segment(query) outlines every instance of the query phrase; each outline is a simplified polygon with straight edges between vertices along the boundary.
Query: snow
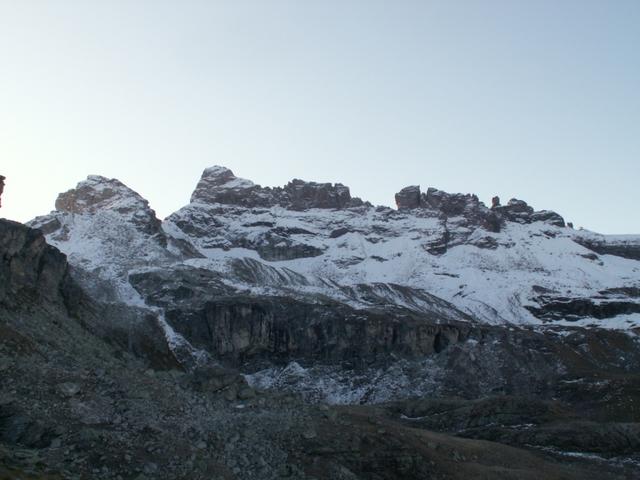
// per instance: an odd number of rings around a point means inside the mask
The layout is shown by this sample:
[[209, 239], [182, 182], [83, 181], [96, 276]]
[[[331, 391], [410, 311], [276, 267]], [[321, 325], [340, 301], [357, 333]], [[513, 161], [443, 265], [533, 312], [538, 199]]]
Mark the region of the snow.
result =
[[262, 389], [276, 389], [301, 393], [307, 401], [337, 404], [381, 403], [403, 397], [433, 394], [441, 383], [442, 370], [433, 358], [428, 358], [419, 362], [418, 367], [413, 363], [413, 368], [425, 372], [425, 376], [408, 375], [408, 363], [402, 360], [385, 367], [365, 369], [361, 371], [343, 370], [338, 366], [315, 365], [306, 369], [296, 362], [292, 362], [285, 367], [273, 367], [244, 376], [251, 387]]
[[[277, 268], [283, 267], [306, 276], [313, 285], [354, 285], [362, 283], [393, 283], [423, 290], [449, 301], [462, 310], [488, 323], [542, 324], [523, 306], [534, 305], [532, 286], [539, 286], [570, 297], [591, 297], [600, 290], [640, 284], [640, 262], [602, 254], [597, 262], [581, 256], [592, 252], [571, 240], [579, 232], [539, 222], [530, 225], [511, 223], [498, 234], [460, 226], [452, 232], [466, 239], [439, 256], [429, 254], [424, 246], [442, 233], [441, 219], [373, 209], [331, 210], [315, 209], [299, 212], [276, 207], [256, 211], [220, 205], [192, 204], [168, 218], [165, 225], [171, 225], [176, 221], [207, 219], [214, 215], [219, 227], [207, 227], [205, 235], [190, 238], [210, 260], [216, 260], [217, 268], [223, 268], [226, 261], [244, 254], [258, 260], [256, 251], [209, 249], [205, 245], [213, 243], [233, 244], [235, 239], [242, 238], [258, 244], [265, 232], [272, 229], [267, 226], [247, 226], [261, 222], [269, 222], [274, 228], [292, 228], [303, 229], [312, 233], [289, 236], [291, 242], [316, 247], [324, 252], [321, 256], [274, 262], [260, 260], [265, 264]], [[613, 319], [598, 321], [598, 326], [605, 328], [630, 328], [630, 323]], [[485, 237], [492, 237], [498, 245], [496, 249], [479, 248], [474, 244]], [[329, 238], [330, 232], [345, 227], [351, 231], [336, 238]], [[335, 289], [326, 288], [324, 294], [338, 298]], [[640, 237], [628, 236], [625, 241], [640, 241]], [[450, 219], [451, 224], [462, 223], [462, 219]], [[229, 215], [219, 214], [226, 209]]]
[[[162, 222], [162, 230], [168, 241], [167, 247], [139, 229], [139, 223], [150, 215], [147, 201], [125, 186], [99, 176], [91, 176], [78, 186], [91, 186], [97, 193], [108, 188], [116, 193], [87, 213], [54, 212], [33, 222], [36, 227], [56, 218], [61, 227], [47, 235], [47, 240], [68, 255], [70, 263], [102, 280], [95, 290], [103, 291], [103, 284], [111, 285], [115, 296], [132, 303], [137, 294], [127, 281], [129, 272], [150, 267], [167, 267], [184, 264], [224, 273], [226, 284], [258, 294], [303, 296], [324, 295], [360, 308], [371, 307], [371, 294], [378, 304], [396, 305], [418, 311], [439, 311], [447, 318], [466, 319], [445, 303], [430, 296], [435, 295], [482, 322], [497, 324], [544, 325], [524, 307], [537, 305], [534, 285], [566, 298], [593, 298], [602, 290], [624, 287], [640, 287], [640, 262], [611, 255], [599, 255], [595, 261], [584, 256], [594, 253], [572, 240], [577, 237], [596, 237], [601, 241], [640, 244], [640, 236], [606, 236], [583, 230], [556, 227], [542, 222], [527, 224], [510, 223], [498, 234], [468, 225], [463, 217], [448, 218], [446, 228], [450, 244], [442, 255], [429, 253], [428, 248], [441, 240], [445, 232], [442, 218], [428, 214], [400, 212], [385, 208], [364, 207], [340, 210], [316, 209], [293, 211], [280, 207], [250, 209], [231, 205], [192, 202]], [[273, 247], [312, 247], [321, 251], [322, 255], [274, 262], [263, 260], [254, 248], [268, 243], [271, 232], [295, 231], [275, 239]], [[640, 326], [640, 313], [605, 319], [584, 318], [574, 321], [555, 321], [558, 326], [577, 326], [632, 330]], [[253, 283], [237, 278], [237, 260], [244, 260], [260, 281]], [[191, 243], [205, 258], [184, 259], [176, 241]], [[253, 185], [251, 181], [235, 178], [215, 188], [246, 188]], [[223, 167], [210, 167], [203, 176], [221, 176], [229, 171]], [[348, 228], [347, 233], [331, 239], [331, 232]], [[479, 248], [487, 237], [496, 248]], [[402, 291], [405, 286], [413, 289], [411, 294]], [[186, 224], [191, 228], [183, 230], [179, 227]]]

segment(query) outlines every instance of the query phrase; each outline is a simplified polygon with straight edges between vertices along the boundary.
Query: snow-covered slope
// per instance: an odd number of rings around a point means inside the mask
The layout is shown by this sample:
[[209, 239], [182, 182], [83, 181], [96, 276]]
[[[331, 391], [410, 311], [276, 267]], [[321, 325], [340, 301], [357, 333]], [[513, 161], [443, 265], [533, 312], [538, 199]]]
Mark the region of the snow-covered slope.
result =
[[490, 209], [472, 195], [450, 194], [433, 189], [421, 194], [419, 187], [406, 187], [395, 196], [399, 208], [376, 207], [351, 197], [347, 187], [294, 180], [284, 187], [265, 188], [240, 178], [222, 166], [205, 169], [189, 204], [159, 223], [145, 200], [116, 180], [93, 176], [59, 197], [56, 211], [32, 221], [30, 225], [43, 229], [49, 241], [68, 255], [71, 264], [117, 286], [126, 295], [128, 274], [146, 269], [189, 267], [218, 272], [227, 286], [260, 295], [282, 295], [309, 298], [320, 295], [360, 308], [399, 307], [422, 313], [441, 309], [444, 318], [491, 323], [595, 325], [606, 328], [640, 328], [640, 261], [634, 255], [640, 245], [640, 236], [609, 237], [566, 227], [560, 215], [547, 211], [536, 212], [524, 202], [515, 199], [503, 206], [496, 197]]

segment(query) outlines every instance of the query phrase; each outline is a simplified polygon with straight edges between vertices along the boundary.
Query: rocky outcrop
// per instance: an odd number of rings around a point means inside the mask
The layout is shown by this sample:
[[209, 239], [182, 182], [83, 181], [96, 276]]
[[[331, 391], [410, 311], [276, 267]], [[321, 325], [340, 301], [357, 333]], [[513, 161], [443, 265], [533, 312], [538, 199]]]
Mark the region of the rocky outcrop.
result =
[[[163, 332], [159, 327], [155, 315], [150, 315], [150, 311], [119, 304], [101, 304], [89, 296], [78, 283], [79, 276], [72, 276], [66, 256], [56, 248], [48, 244], [40, 231], [12, 221], [0, 220], [0, 318], [6, 317], [9, 312], [27, 312], [30, 317], [62, 315], [73, 319], [95, 335], [159, 368], [176, 367], [176, 361], [168, 347]], [[44, 309], [44, 314], [39, 312]]]
[[29, 228], [19, 223], [6, 220], [0, 220], [0, 295], [0, 304], [6, 304], [13, 305], [18, 304], [26, 298], [43, 298], [54, 303], [64, 303], [65, 299], [72, 293], [71, 281], [68, 272], [68, 267], [65, 255], [55, 248], [47, 244], [44, 237], [40, 231]]
[[348, 187], [341, 184], [306, 182], [296, 178], [283, 187], [262, 187], [248, 180], [236, 177], [230, 169], [218, 166], [214, 166], [204, 170], [203, 174], [194, 191], [191, 198], [191, 203], [220, 204], [235, 205], [250, 208], [279, 206], [293, 210], [305, 210], [313, 208], [328, 209], [340, 209], [364, 205], [360, 199], [351, 197]]
[[362, 201], [358, 199], [352, 199], [349, 188], [339, 183], [334, 184], [326, 183], [307, 182], [298, 179], [294, 179], [286, 185], [283, 189], [289, 199], [289, 208], [296, 210], [305, 210], [311, 208], [338, 209], [362, 205]]
[[[357, 364], [383, 360], [392, 354], [408, 357], [418, 357], [443, 351], [450, 345], [463, 341], [466, 337], [468, 317], [443, 300], [399, 286], [362, 286], [345, 290], [345, 294], [369, 303], [372, 308], [360, 310], [318, 296], [307, 299], [286, 297], [250, 295], [225, 285], [221, 276], [199, 269], [182, 267], [171, 271], [153, 270], [130, 275], [130, 281], [149, 303], [165, 309], [166, 320], [193, 345], [208, 351], [216, 358], [234, 363], [269, 359], [271, 361], [282, 362], [294, 359], [335, 364], [345, 361]], [[271, 284], [298, 280], [291, 271], [292, 276], [276, 278], [276, 272], [255, 271], [257, 261], [250, 264], [243, 263], [238, 266], [241, 275], [259, 279], [264, 286], [264, 275], [272, 276]], [[387, 309], [390, 296], [402, 296], [407, 305], [413, 304], [415, 309]]]
[[565, 223], [562, 217], [553, 211], [536, 211], [525, 202], [517, 199], [512, 199], [504, 206], [500, 204], [500, 198], [496, 196], [492, 198], [492, 205], [490, 209], [473, 194], [448, 193], [431, 187], [425, 193], [421, 193], [419, 186], [410, 186], [403, 189], [394, 196], [399, 210], [405, 210], [420, 209], [445, 218], [458, 217], [465, 217], [468, 226], [479, 226], [491, 232], [499, 232], [505, 222], [512, 222], [526, 224], [540, 221], [559, 227], [564, 227]]
[[[500, 228], [500, 219], [478, 199], [477, 195], [469, 194], [452, 194], [430, 187], [426, 193], [421, 193], [419, 186], [411, 186], [403, 189], [396, 195], [396, 203], [399, 210], [413, 210], [418, 209], [431, 215], [447, 220], [451, 218], [458, 218], [457, 223], [465, 227], [481, 227], [492, 232], [498, 232]], [[448, 243], [447, 239], [444, 244]]]
[[592, 251], [602, 255], [612, 255], [634, 260], [640, 260], [640, 242], [637, 237], [624, 238], [624, 236], [611, 239], [601, 236], [583, 236], [577, 235], [572, 239], [577, 243]]
[[91, 175], [84, 181], [77, 184], [76, 188], [60, 194], [55, 203], [56, 209], [61, 212], [65, 212], [73, 214], [94, 214], [99, 212], [108, 211], [114, 212], [129, 220], [143, 232], [150, 235], [161, 233], [160, 227], [161, 223], [149, 205], [148, 201], [118, 180], [95, 175]]
[[542, 295], [534, 298], [537, 305], [533, 306], [529, 305], [524, 307], [528, 310], [537, 318], [548, 321], [558, 320], [571, 321], [576, 321], [585, 318], [590, 318], [599, 320], [613, 318], [620, 315], [627, 315], [636, 313], [640, 313], [640, 304], [632, 298], [610, 298], [606, 296], [574, 298], [570, 297]]
[[187, 312], [171, 309], [167, 310], [167, 318], [175, 329], [196, 345], [206, 348], [217, 358], [238, 362], [261, 359], [279, 362], [294, 360], [315, 361], [331, 364], [350, 362], [355, 365], [384, 360], [392, 354], [414, 357], [432, 354], [446, 349], [448, 345], [463, 341], [465, 336], [462, 328], [450, 325], [437, 325], [411, 318], [395, 319], [373, 313], [357, 312], [343, 306], [328, 304], [310, 304], [280, 297], [252, 297], [235, 296], [208, 302], [200, 312]]
[[399, 192], [395, 194], [395, 199], [398, 210], [413, 209], [420, 207], [421, 195], [419, 186], [409, 186], [404, 188]]
[[540, 211], [536, 211], [523, 200], [514, 199], [509, 200], [508, 205], [502, 206], [498, 204], [493, 206], [492, 210], [499, 214], [504, 221], [527, 224], [539, 221], [560, 227], [565, 227], [564, 219], [556, 212], [544, 210]]

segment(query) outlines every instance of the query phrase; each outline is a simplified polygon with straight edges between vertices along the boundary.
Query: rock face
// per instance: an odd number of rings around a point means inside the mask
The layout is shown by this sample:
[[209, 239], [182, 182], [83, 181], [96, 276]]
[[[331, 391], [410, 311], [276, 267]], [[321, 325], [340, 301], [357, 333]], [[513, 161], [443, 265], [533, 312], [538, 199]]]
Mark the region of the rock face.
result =
[[527, 224], [539, 221], [563, 228], [565, 224], [563, 217], [552, 211], [536, 211], [525, 202], [517, 199], [511, 199], [506, 206], [496, 205], [492, 207], [492, 210], [498, 213], [501, 217], [507, 221], [518, 223]]
[[68, 273], [66, 257], [55, 248], [47, 244], [45, 239], [41, 232], [29, 228], [19, 223], [6, 220], [0, 220], [0, 251], [4, 252], [0, 260], [0, 303], [16, 304], [26, 298], [35, 298], [42, 297], [54, 303], [64, 303], [66, 298], [72, 293], [71, 280]]
[[[194, 191], [191, 202], [160, 223], [144, 198], [117, 181], [93, 176], [59, 197], [58, 210], [29, 223], [47, 234], [47, 239], [69, 255], [77, 276], [104, 301], [137, 296], [127, 278], [136, 269], [156, 268], [197, 259], [233, 279], [236, 287], [247, 283], [237, 274], [239, 262], [256, 261], [264, 266], [256, 269], [287, 280], [273, 286], [272, 295], [289, 296], [292, 288], [297, 296], [306, 288], [339, 302], [352, 301], [361, 304], [366, 296], [347, 293], [355, 285], [397, 285], [433, 294], [473, 317], [491, 323], [530, 323], [561, 320], [538, 310], [549, 303], [533, 290], [534, 285], [554, 290], [558, 298], [578, 299], [596, 296], [600, 290], [621, 287], [638, 282], [633, 263], [616, 263], [595, 253], [613, 253], [633, 260], [639, 241], [634, 237], [618, 239], [566, 229], [562, 218], [552, 211], [536, 211], [524, 201], [513, 199], [503, 206], [497, 197], [489, 209], [473, 194], [453, 194], [432, 188], [423, 193], [418, 186], [405, 187], [396, 197], [398, 208], [376, 207], [351, 197], [347, 188], [341, 185], [293, 180], [283, 187], [263, 187], [235, 176], [231, 170], [223, 167], [206, 168]], [[396, 287], [389, 287], [384, 301], [392, 305], [410, 301], [413, 309], [417, 297], [411, 292], [409, 301]], [[590, 316], [591, 309], [583, 309], [584, 315], [576, 321], [610, 320], [615, 323], [618, 316]], [[638, 299], [621, 298], [630, 305], [618, 312], [632, 311]], [[280, 262], [283, 268], [272, 268], [271, 262]], [[264, 286], [254, 283], [250, 288], [258, 289]], [[385, 289], [375, 286], [376, 295]]]
[[96, 175], [91, 175], [86, 180], [79, 183], [75, 188], [60, 194], [55, 202], [56, 210], [76, 214], [92, 214], [102, 211], [112, 211], [130, 219], [141, 231], [150, 235], [159, 234], [161, 221], [156, 218], [155, 213], [149, 206], [148, 201], [119, 181]]
[[[193, 345], [208, 351], [215, 357], [238, 363], [268, 359], [279, 362], [295, 360], [315, 361], [330, 364], [345, 362], [368, 363], [386, 358], [391, 354], [412, 358], [443, 351], [447, 346], [464, 340], [468, 327], [463, 323], [440, 324], [436, 321], [444, 319], [444, 314], [434, 308], [430, 315], [402, 315], [402, 321], [395, 317], [401, 312], [389, 315], [390, 311], [357, 310], [335, 302], [316, 300], [312, 302], [284, 297], [250, 296], [226, 287], [219, 277], [211, 276], [203, 271], [181, 269], [169, 274], [169, 280], [161, 270], [130, 275], [130, 282], [152, 303], [165, 309], [166, 320]], [[467, 317], [458, 311], [458, 319]]]
[[576, 236], [575, 241], [586, 248], [601, 255], [611, 255], [634, 260], [640, 260], [640, 240], [633, 236], [615, 236], [608, 238], [601, 235], [589, 235], [580, 233]]
[[0, 305], [0, 319], [3, 308], [15, 311], [37, 311], [36, 307], [44, 304], [49, 309], [56, 309], [73, 318], [81, 318], [85, 328], [97, 335], [147, 360], [156, 367], [176, 366], [176, 362], [153, 315], [126, 305], [101, 304], [92, 300], [78, 282], [82, 280], [82, 276], [72, 276], [66, 256], [56, 248], [48, 244], [40, 231], [12, 221], [0, 220]]
[[200, 203], [211, 204], [215, 203], [241, 206], [249, 208], [261, 207], [266, 208], [277, 206], [294, 210], [305, 210], [313, 208], [328, 209], [339, 209], [363, 205], [362, 200], [351, 197], [348, 187], [341, 184], [307, 182], [295, 179], [283, 187], [261, 187], [246, 179], [237, 178], [229, 168], [216, 166], [205, 169], [191, 198], [192, 203]]
[[497, 196], [492, 198], [492, 205], [490, 209], [480, 202], [476, 195], [444, 192], [434, 188], [428, 188], [427, 193], [421, 193], [419, 186], [410, 186], [403, 189], [394, 196], [399, 210], [405, 210], [420, 209], [445, 218], [462, 216], [467, 220], [469, 225], [479, 226], [491, 232], [499, 232], [501, 227], [508, 222], [527, 224], [540, 221], [559, 227], [565, 227], [564, 219], [554, 211], [536, 211], [525, 202], [517, 199], [511, 199], [505, 207], [500, 204], [500, 200]]
[[395, 194], [395, 199], [397, 207], [399, 210], [419, 208], [421, 199], [420, 188], [419, 186], [409, 186], [404, 188], [399, 192]]

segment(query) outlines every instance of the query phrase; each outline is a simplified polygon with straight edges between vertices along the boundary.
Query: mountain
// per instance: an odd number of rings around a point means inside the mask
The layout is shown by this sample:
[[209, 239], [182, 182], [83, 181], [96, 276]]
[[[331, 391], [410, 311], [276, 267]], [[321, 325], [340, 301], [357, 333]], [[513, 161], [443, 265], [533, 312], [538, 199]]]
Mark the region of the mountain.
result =
[[[135, 472], [164, 478], [629, 478], [640, 468], [640, 236], [610, 236], [574, 229], [553, 211], [539, 211], [514, 198], [503, 205], [496, 196], [488, 207], [475, 196], [407, 186], [395, 195], [397, 208], [381, 207], [351, 196], [348, 186], [295, 180], [282, 187], [263, 187], [218, 166], [205, 169], [188, 204], [160, 222], [146, 200], [118, 180], [93, 175], [58, 197], [55, 211], [23, 224], [0, 222], [0, 314], [8, 333], [0, 344], [10, 383], [0, 402], [0, 444], [13, 470], [26, 468], [19, 459], [19, 447], [37, 451], [41, 461], [58, 471], [127, 478]], [[76, 454], [86, 462], [63, 471], [55, 454], [60, 445], [95, 446], [104, 440], [105, 457], [119, 458], [129, 446], [150, 444], [124, 463]], [[76, 419], [73, 426], [58, 433], [64, 417]], [[25, 338], [26, 354], [10, 339]], [[176, 443], [174, 459], [165, 448]], [[85, 442], [78, 435], [98, 435]]]
[[71, 263], [89, 272], [102, 270], [99, 276], [109, 282], [119, 278], [127, 289], [126, 274], [140, 268], [195, 267], [223, 274], [226, 287], [248, 289], [255, 294], [274, 294], [284, 289], [295, 296], [322, 295], [358, 308], [385, 303], [418, 311], [429, 310], [425, 297], [436, 296], [480, 322], [490, 324], [525, 324], [543, 327], [562, 325], [592, 325], [604, 328], [637, 328], [640, 324], [639, 276], [640, 236], [607, 236], [567, 227], [561, 216], [552, 211], [535, 211], [523, 201], [514, 199], [502, 206], [497, 196], [489, 209], [474, 195], [450, 194], [431, 188], [422, 194], [418, 186], [403, 188], [396, 196], [398, 209], [377, 207], [350, 196], [348, 186], [294, 180], [282, 188], [263, 187], [237, 177], [225, 167], [206, 168], [188, 204], [160, 223], [146, 201], [116, 180], [91, 177], [57, 199], [56, 211], [29, 223], [45, 232], [49, 241], [70, 256]]

